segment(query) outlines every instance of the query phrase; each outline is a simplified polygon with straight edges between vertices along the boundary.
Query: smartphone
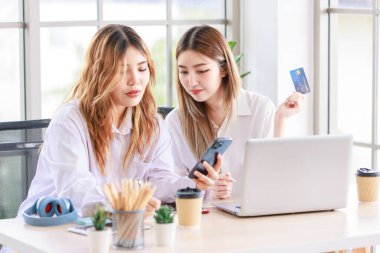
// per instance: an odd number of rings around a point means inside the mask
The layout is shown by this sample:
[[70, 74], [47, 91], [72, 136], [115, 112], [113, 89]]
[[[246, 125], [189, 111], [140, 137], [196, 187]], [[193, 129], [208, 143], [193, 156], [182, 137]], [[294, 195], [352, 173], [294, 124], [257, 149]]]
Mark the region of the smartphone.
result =
[[206, 175], [208, 174], [207, 171], [202, 164], [203, 161], [207, 161], [211, 166], [214, 166], [216, 162], [216, 157], [218, 153], [222, 155], [225, 152], [232, 142], [232, 138], [217, 138], [214, 142], [208, 149], [202, 157], [196, 164], [192, 170], [190, 172], [188, 176], [191, 178], [197, 178], [194, 174], [195, 171], [198, 171], [203, 174]]

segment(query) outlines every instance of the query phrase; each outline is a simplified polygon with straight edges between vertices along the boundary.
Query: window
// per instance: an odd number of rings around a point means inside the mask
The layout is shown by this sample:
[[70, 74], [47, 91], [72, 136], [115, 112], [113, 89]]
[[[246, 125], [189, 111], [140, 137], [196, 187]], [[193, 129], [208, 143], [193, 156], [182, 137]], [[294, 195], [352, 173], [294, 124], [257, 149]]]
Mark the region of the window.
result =
[[[24, 0], [12, 1], [0, 0], [0, 59], [4, 67], [0, 69], [0, 98], [6, 106], [0, 107], [0, 121], [40, 118], [51, 118], [56, 110], [66, 97], [70, 89], [78, 79], [84, 60], [86, 50], [93, 35], [97, 29], [111, 23], [118, 23], [131, 26], [138, 32], [147, 44], [155, 60], [157, 82], [154, 90], [158, 106], [176, 106], [174, 57], [175, 47], [179, 38], [185, 30], [192, 26], [200, 24], [207, 24], [215, 27], [225, 34], [227, 29], [226, 0], [97, 0], [45, 0], [25, 1], [30, 4], [29, 8], [24, 7]], [[24, 18], [22, 12], [26, 12]]]
[[0, 73], [0, 99], [1, 103], [0, 116], [0, 120], [9, 120], [7, 121], [17, 120], [23, 117], [24, 110], [23, 105], [23, 72], [23, 37], [22, 4], [18, 1], [12, 1], [0, 0], [0, 60], [1, 64]]
[[380, 146], [378, 136], [380, 136], [378, 120], [380, 116], [378, 97], [379, 86], [378, 82], [379, 50], [379, 40], [378, 35], [379, 31], [378, 16], [380, 12], [377, 0], [335, 0], [329, 2], [328, 10], [329, 50], [328, 66], [329, 80], [328, 94], [329, 98], [328, 119], [328, 129], [330, 133], [350, 133], [354, 137], [353, 160], [352, 166], [354, 170], [361, 167], [378, 168], [378, 154]]

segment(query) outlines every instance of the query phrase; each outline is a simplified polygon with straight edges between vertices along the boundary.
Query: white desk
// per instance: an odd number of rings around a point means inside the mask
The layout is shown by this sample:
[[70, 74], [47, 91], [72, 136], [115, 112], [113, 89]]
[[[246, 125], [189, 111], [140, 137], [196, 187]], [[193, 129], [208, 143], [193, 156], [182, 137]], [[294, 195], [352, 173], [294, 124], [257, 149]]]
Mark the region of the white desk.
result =
[[[200, 230], [188, 230], [178, 229], [175, 247], [155, 247], [154, 229], [145, 231], [145, 249], [137, 252], [179, 252], [183, 253], [206, 252], [244, 252], [277, 253], [308, 253], [323, 252], [380, 244], [380, 209], [378, 204], [359, 204], [355, 201], [348, 208], [335, 211], [300, 214], [250, 218], [239, 218], [212, 208], [210, 213], [202, 216], [202, 224]], [[66, 226], [44, 228], [25, 225], [22, 219], [0, 220], [0, 244], [7, 245], [22, 252], [32, 253], [37, 252], [88, 252], [86, 237], [65, 231]], [[113, 249], [109, 252], [125, 252]]]

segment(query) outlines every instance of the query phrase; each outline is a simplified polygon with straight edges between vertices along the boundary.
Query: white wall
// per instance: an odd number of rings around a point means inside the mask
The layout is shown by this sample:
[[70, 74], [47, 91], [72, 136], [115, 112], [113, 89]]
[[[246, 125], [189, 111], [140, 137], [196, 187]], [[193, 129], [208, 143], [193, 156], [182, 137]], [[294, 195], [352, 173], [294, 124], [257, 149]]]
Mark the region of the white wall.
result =
[[[251, 70], [253, 73], [244, 79], [244, 84], [246, 88], [262, 94], [268, 96], [277, 106], [291, 94], [294, 90], [289, 71], [299, 67], [303, 67], [307, 76], [310, 86], [313, 92], [314, 67], [313, 69], [314, 59], [313, 55], [314, 49], [313, 37], [314, 21], [314, 1], [294, 0], [242, 0], [241, 5], [241, 30], [242, 52], [244, 53], [243, 66], [243, 71]], [[313, 94], [309, 93], [304, 96], [304, 100], [302, 112], [288, 120], [286, 128], [286, 135], [289, 136], [313, 134]]]
[[241, 40], [242, 52], [244, 53], [243, 64], [243, 70], [246, 71], [250, 70], [252, 73], [244, 78], [244, 84], [246, 88], [265, 95], [271, 98], [276, 105], [277, 101], [277, 54], [277, 0], [241, 0]]

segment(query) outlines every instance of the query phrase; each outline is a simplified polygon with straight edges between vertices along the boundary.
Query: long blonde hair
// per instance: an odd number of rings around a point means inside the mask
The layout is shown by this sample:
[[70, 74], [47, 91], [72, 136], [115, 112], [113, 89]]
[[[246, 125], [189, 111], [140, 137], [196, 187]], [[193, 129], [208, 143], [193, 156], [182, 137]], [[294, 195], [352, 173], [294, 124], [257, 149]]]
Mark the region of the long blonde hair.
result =
[[[228, 111], [231, 112], [234, 100], [237, 96], [240, 88], [240, 77], [233, 55], [227, 42], [222, 34], [216, 29], [209, 26], [203, 25], [194, 27], [189, 30], [181, 37], [176, 50], [176, 56], [177, 62], [180, 55], [187, 50], [192, 50], [217, 61], [220, 67], [227, 75], [222, 80], [221, 87], [223, 90], [225, 104]], [[180, 83], [179, 75], [177, 70], [177, 89], [179, 105], [180, 118], [183, 132], [190, 147], [197, 159], [199, 159], [214, 140], [216, 138], [216, 134], [208, 117], [206, 111], [206, 104], [203, 102], [198, 102], [191, 97]], [[229, 116], [229, 120], [231, 116], [229, 112]]]
[[150, 79], [143, 96], [139, 104], [132, 108], [132, 122], [133, 128], [131, 134], [130, 143], [123, 162], [123, 170], [125, 170], [128, 163], [132, 157], [136, 152], [143, 158], [144, 152], [152, 142], [158, 127], [158, 123], [155, 117], [156, 113], [156, 104], [150, 88], [155, 82], [155, 72], [152, 58], [145, 44], [137, 33], [132, 28], [122, 25], [108, 25], [97, 31], [92, 40], [88, 49], [86, 59], [86, 63], [81, 73], [80, 79], [73, 88], [67, 100], [78, 99], [80, 110], [86, 121], [97, 163], [102, 174], [106, 175], [105, 166], [110, 150], [110, 143], [113, 137], [112, 128], [112, 113], [113, 104], [110, 94], [120, 80], [120, 65], [126, 53], [127, 47], [132, 46], [138, 50], [147, 58], [148, 66], [150, 73]]

